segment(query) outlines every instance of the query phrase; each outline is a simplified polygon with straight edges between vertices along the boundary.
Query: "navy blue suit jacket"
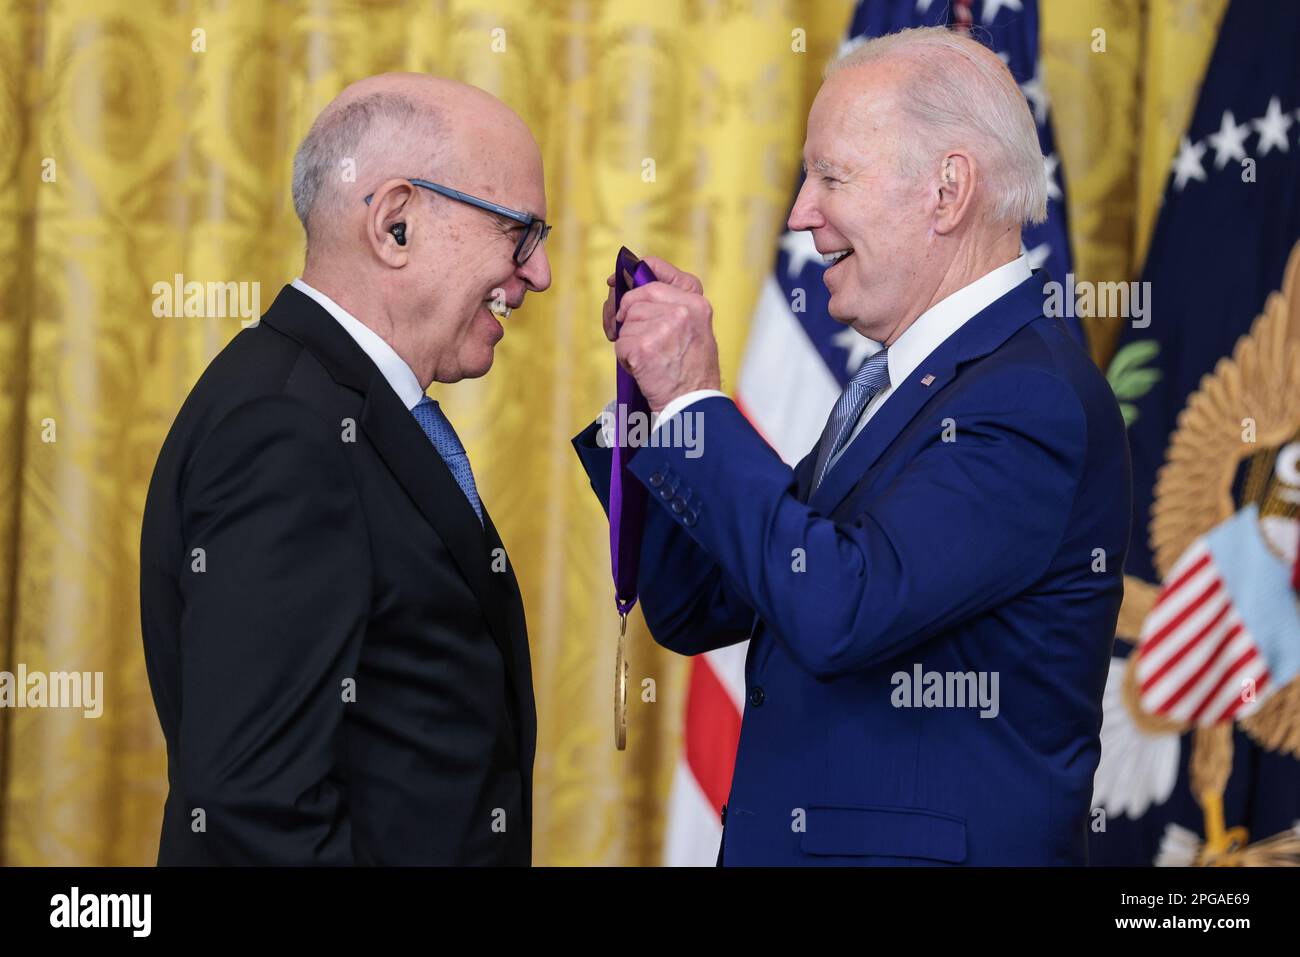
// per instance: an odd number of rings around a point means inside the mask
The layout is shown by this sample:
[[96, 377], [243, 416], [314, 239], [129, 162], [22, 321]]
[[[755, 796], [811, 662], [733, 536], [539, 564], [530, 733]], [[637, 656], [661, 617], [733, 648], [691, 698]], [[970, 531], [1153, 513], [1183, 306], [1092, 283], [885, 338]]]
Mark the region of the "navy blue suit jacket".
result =
[[[967, 322], [897, 387], [810, 497], [815, 449], [793, 470], [777, 458], [729, 399], [710, 397], [687, 408], [702, 421], [701, 449], [642, 447], [630, 468], [652, 491], [638, 582], [646, 621], [658, 643], [690, 656], [751, 638], [746, 667], [746, 705], [724, 828], [723, 864], [919, 864], [1040, 865], [1085, 863], [1092, 783], [1100, 752], [1101, 700], [1118, 612], [1130, 522], [1131, 478], [1124, 423], [1104, 378], [1060, 321], [1043, 316], [1045, 275], [1038, 272]], [[608, 503], [610, 452], [599, 446], [594, 424], [574, 440], [601, 502]], [[996, 676], [995, 706], [975, 704], [980, 680], [990, 702]]]

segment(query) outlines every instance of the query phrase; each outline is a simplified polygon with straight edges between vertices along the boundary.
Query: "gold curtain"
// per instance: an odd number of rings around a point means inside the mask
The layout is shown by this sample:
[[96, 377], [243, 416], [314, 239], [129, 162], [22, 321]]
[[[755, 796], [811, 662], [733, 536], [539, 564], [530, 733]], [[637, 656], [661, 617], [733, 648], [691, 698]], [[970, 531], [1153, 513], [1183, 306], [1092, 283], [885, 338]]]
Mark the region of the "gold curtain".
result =
[[0, 710], [0, 861], [9, 864], [149, 864], [156, 857], [166, 757], [145, 674], [139, 630], [137, 558], [142, 504], [158, 449], [179, 405], [206, 363], [240, 327], [237, 319], [155, 319], [151, 307], [155, 282], [260, 282], [262, 308], [301, 269], [302, 240], [289, 200], [291, 154], [318, 110], [348, 82], [387, 69], [427, 71], [466, 80], [498, 94], [527, 120], [543, 145], [552, 222], [553, 289], [513, 316], [490, 375], [440, 390], [520, 575], [530, 627], [539, 713], [535, 861], [544, 864], [650, 864], [659, 862], [665, 803], [678, 746], [686, 662], [656, 648], [639, 626], [632, 637], [633, 680], [655, 679], [654, 702], [634, 701], [627, 752], [612, 748], [611, 701], [615, 633], [605, 523], [567, 442], [613, 395], [613, 360], [599, 327], [605, 281], [619, 243], [665, 256], [701, 274], [713, 299], [727, 382], [733, 381], [758, 283], [770, 265], [797, 168], [807, 106], [849, 20], [850, 0], [805, 4], [772, 0], [441, 0], [290, 0], [198, 3], [181, 0], [52, 0], [7, 6], [0, 30], [0, 436], [0, 670], [99, 671], [105, 676], [103, 717], [53, 710]]
[[[384, 70], [421, 70], [456, 77], [497, 93], [529, 122], [543, 145], [552, 221], [553, 288], [512, 318], [490, 375], [438, 391], [467, 444], [482, 489], [518, 567], [529, 620], [539, 712], [535, 860], [544, 864], [654, 864], [660, 859], [665, 802], [678, 749], [686, 662], [655, 647], [638, 623], [631, 640], [634, 688], [653, 678], [654, 702], [634, 700], [628, 752], [612, 750], [610, 710], [614, 625], [604, 520], [567, 443], [613, 393], [612, 358], [598, 326], [604, 281], [619, 243], [665, 256], [701, 274], [714, 304], [726, 386], [734, 379], [758, 285], [770, 267], [797, 166], [807, 106], [848, 22], [852, 0], [256, 0], [202, 3], [183, 0], [35, 0], [10, 4], [0, 22], [0, 467], [0, 670], [103, 671], [105, 708], [97, 720], [69, 711], [0, 709], [0, 864], [144, 864], [154, 860], [165, 781], [164, 750], [143, 667], [138, 621], [137, 552], [142, 503], [157, 451], [181, 401], [207, 362], [239, 328], [237, 319], [155, 319], [151, 309], [153, 283], [185, 280], [260, 282], [263, 308], [301, 266], [301, 235], [288, 198], [292, 151], [319, 109], [349, 81]], [[1188, 119], [1226, 0], [1041, 0], [1043, 69], [1068, 188], [1076, 271], [1082, 280], [1136, 279], [1174, 147]], [[1094, 356], [1107, 359], [1118, 327], [1090, 327]], [[1094, 51], [1096, 28], [1106, 30], [1106, 52]]]
[[[1228, 0], [1040, 0], [1040, 48], [1044, 80], [1052, 105], [1053, 130], [1066, 180], [1070, 239], [1077, 280], [1096, 283], [1137, 280], [1141, 273], [1171, 164], [1180, 139], [1189, 124]], [[1104, 367], [1109, 362], [1122, 328], [1122, 319], [1084, 319], [1093, 357]]]

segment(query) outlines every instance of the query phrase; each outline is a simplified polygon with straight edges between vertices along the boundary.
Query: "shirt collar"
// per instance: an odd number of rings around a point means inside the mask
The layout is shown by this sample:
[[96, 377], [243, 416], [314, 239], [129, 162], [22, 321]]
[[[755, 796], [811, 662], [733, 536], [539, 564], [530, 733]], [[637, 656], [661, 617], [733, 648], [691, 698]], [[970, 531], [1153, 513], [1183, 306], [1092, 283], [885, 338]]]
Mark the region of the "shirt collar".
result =
[[424, 396], [424, 390], [410, 367], [383, 338], [328, 297], [299, 278], [294, 279], [291, 285], [314, 300], [333, 317], [363, 350], [377, 367], [399, 398], [409, 410], [414, 408]]
[[973, 317], [1031, 276], [1032, 272], [1026, 255], [1022, 255], [951, 294], [922, 313], [903, 333], [889, 349], [887, 357], [891, 387], [896, 388], [940, 345]]

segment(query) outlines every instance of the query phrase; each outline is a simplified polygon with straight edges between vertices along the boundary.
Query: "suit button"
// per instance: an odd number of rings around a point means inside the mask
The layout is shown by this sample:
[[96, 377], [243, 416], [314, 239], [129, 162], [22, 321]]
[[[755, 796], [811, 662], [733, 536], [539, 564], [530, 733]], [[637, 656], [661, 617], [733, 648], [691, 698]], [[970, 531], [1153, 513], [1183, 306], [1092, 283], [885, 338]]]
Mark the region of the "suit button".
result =
[[674, 494], [673, 489], [665, 485], [659, 489], [659, 494], [662, 500], [668, 501], [672, 499]]
[[697, 523], [698, 517], [695, 512], [689, 512], [683, 518], [683, 524], [688, 527], [694, 527]]
[[753, 707], [760, 707], [764, 702], [766, 697], [764, 689], [760, 686], [756, 686], [750, 690], [749, 701]]
[[671, 508], [674, 513], [680, 515], [686, 510], [686, 503], [684, 499], [679, 496], [672, 501]]
[[649, 484], [653, 487], [657, 488], [663, 485], [664, 477], [660, 472], [656, 471], [649, 477]]

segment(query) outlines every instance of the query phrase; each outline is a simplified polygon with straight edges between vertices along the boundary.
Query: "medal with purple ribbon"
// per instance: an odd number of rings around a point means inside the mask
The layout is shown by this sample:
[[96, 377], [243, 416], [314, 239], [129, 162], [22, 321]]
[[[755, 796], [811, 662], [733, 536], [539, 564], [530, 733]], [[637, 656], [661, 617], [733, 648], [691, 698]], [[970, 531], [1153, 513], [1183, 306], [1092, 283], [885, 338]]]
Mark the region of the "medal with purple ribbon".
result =
[[[611, 561], [617, 611], [620, 617], [620, 628], [616, 655], [614, 716], [616, 749], [624, 750], [626, 746], [628, 666], [626, 655], [627, 617], [637, 601], [637, 577], [648, 495], [646, 488], [632, 477], [627, 467], [637, 449], [627, 445], [623, 429], [629, 421], [650, 421], [649, 404], [631, 375], [620, 366], [616, 369], [617, 389], [614, 423], [615, 440], [612, 455], [609, 513]], [[614, 302], [616, 311], [625, 292], [657, 280], [651, 269], [623, 246], [618, 253], [615, 271]], [[620, 322], [615, 331], [615, 339], [622, 326]]]

